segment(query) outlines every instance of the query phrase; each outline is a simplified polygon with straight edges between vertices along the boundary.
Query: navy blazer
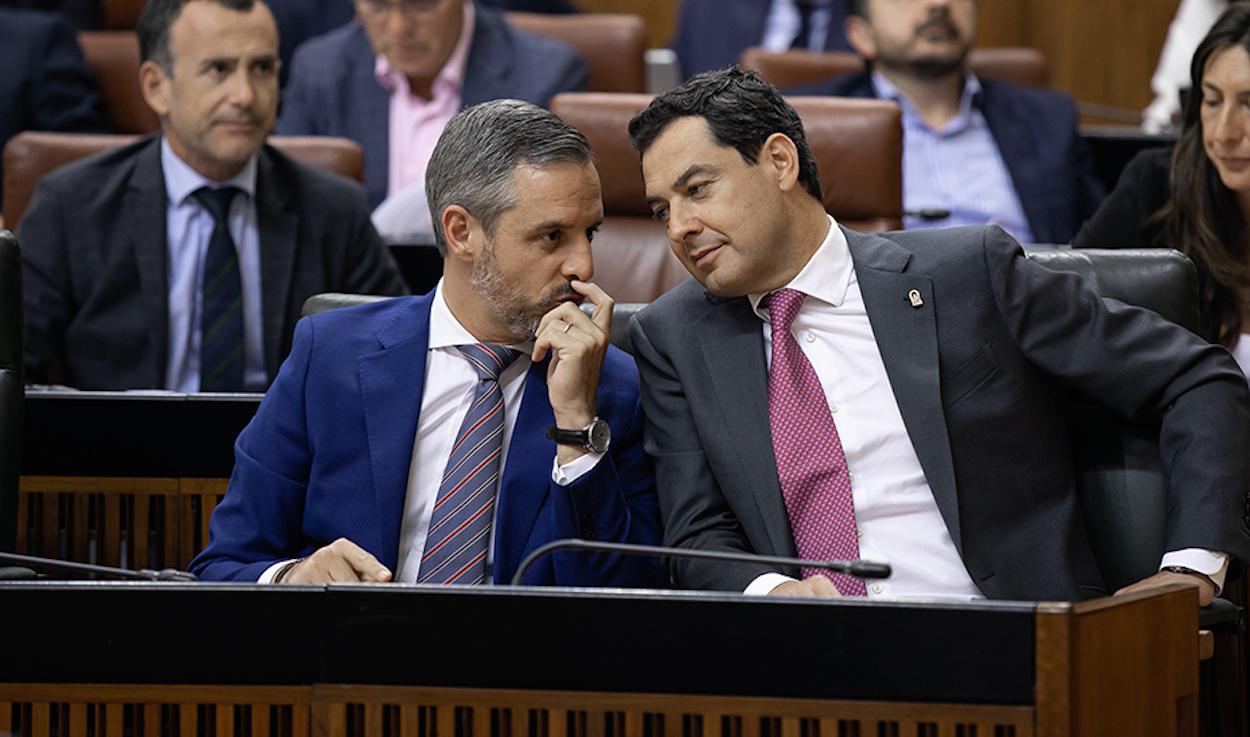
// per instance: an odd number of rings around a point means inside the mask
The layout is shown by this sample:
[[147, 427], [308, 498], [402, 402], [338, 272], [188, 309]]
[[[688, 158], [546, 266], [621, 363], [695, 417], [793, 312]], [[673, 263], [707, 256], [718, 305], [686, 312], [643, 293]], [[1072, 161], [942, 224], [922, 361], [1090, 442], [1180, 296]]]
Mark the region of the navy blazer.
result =
[[[209, 546], [191, 563], [191, 570], [205, 579], [255, 580], [276, 561], [307, 555], [343, 536], [359, 545], [393, 571], [397, 571], [401, 526], [426, 371], [431, 294], [327, 312], [299, 321], [291, 354], [255, 416], [236, 442], [236, 464], [226, 496], [211, 518]], [[642, 419], [637, 371], [631, 358], [611, 347], [602, 366], [597, 409], [613, 430], [610, 450], [591, 471], [565, 487], [550, 480], [556, 449], [545, 430], [555, 422], [547, 396], [545, 362], [530, 367], [501, 479], [494, 529], [494, 582], [506, 585], [525, 556], [548, 541], [571, 537], [648, 544], [659, 540], [659, 516], [650, 464], [642, 448]], [[563, 552], [539, 560], [526, 572], [526, 585], [655, 587], [659, 568], [648, 558]]]
[[[678, 57], [683, 77], [688, 78], [702, 72], [719, 69], [738, 64], [740, 56], [747, 48], [759, 46], [762, 41], [772, 0], [684, 0], [681, 5], [676, 35], [670, 45]], [[832, 7], [833, 12], [824, 48], [827, 51], [851, 51], [844, 34], [846, 12], [844, 0], [833, 0]]]
[[[55, 15], [0, 8], [0, 89], [0, 151], [11, 136], [26, 130], [73, 132], [106, 132], [108, 127], [102, 115], [94, 79], [88, 69], [72, 28]], [[4, 175], [0, 161], [0, 179]]]
[[[344, 136], [360, 143], [365, 152], [365, 183], [370, 205], [375, 208], [388, 195], [389, 171], [389, 93], [375, 80], [376, 56], [360, 23], [356, 21], [304, 44], [296, 53], [277, 128], [279, 134]], [[559, 92], [585, 90], [589, 70], [584, 59], [564, 43], [511, 28], [500, 12], [479, 6], [462, 89], [462, 108], [494, 99], [515, 98], [546, 107]]]
[[[1105, 193], [1095, 174], [1091, 157], [1078, 132], [1078, 113], [1071, 99], [1058, 92], [981, 78], [982, 91], [975, 102], [981, 111], [1006, 165], [1036, 242], [1052, 244], [1068, 243], [1085, 220], [1096, 210]], [[794, 88], [786, 93], [871, 98], [877, 96], [869, 73], [860, 73]]]
[[[83, 389], [164, 388], [168, 343], [167, 197], [158, 136], [70, 164], [42, 178], [18, 230], [22, 246], [26, 334], [25, 349], [28, 374], [33, 381], [57, 381]], [[290, 347], [291, 336], [305, 299], [315, 294], [330, 291], [395, 295], [408, 292], [393, 261], [371, 223], [359, 184], [296, 161], [265, 145], [258, 155], [256, 204], [260, 241], [264, 357], [267, 375], [271, 380]]]
[[[996, 226], [874, 234], [845, 233], [863, 301], [900, 414], [946, 527], [974, 583], [990, 599], [1077, 600], [1105, 594], [1076, 492], [1066, 399], [1072, 389], [1099, 400], [1125, 416], [1159, 419], [1159, 452], [1168, 481], [1166, 549], [1207, 548], [1250, 560], [1250, 526], [1244, 524], [1246, 479], [1250, 477], [1250, 397], [1244, 377], [1227, 352], [1143, 309], [1100, 298], [1081, 277], [1031, 263], [1014, 241]], [[761, 323], [745, 297], [723, 299], [711, 296], [692, 280], [666, 293], [634, 318], [630, 330], [644, 388], [648, 450], [655, 459], [667, 545], [788, 556], [796, 554], [769, 433], [768, 376]], [[676, 580], [681, 587], [739, 591], [771, 566], [673, 561]], [[905, 296], [913, 289], [922, 295], [922, 307], [914, 308]]]

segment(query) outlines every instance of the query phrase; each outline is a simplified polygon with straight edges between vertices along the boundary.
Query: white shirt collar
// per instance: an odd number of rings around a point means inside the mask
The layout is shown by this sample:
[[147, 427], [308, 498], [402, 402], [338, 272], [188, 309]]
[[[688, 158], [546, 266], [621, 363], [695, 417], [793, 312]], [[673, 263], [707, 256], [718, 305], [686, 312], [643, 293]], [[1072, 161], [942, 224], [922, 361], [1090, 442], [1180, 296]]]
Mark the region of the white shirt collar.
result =
[[[828, 233], [817, 250], [794, 279], [785, 286], [837, 307], [844, 303], [852, 271], [852, 261], [845, 235], [832, 216], [827, 215], [830, 227]], [[768, 321], [767, 311], [759, 306], [766, 293], [747, 295], [753, 310], [763, 320]]]
[[[461, 345], [480, 343], [458, 320], [447, 305], [444, 292], [444, 280], [440, 279], [436, 286], [430, 313], [428, 346], [430, 350], [455, 347]], [[532, 354], [533, 340], [509, 345], [527, 357]]]
[[197, 172], [174, 152], [167, 139], [161, 136], [161, 159], [168, 199], [172, 205], [179, 206], [196, 191], [202, 187], [215, 188], [225, 186], [233, 186], [243, 191], [254, 201], [255, 197], [257, 176], [257, 156], [253, 155], [238, 174], [224, 182], [216, 182], [208, 179]]

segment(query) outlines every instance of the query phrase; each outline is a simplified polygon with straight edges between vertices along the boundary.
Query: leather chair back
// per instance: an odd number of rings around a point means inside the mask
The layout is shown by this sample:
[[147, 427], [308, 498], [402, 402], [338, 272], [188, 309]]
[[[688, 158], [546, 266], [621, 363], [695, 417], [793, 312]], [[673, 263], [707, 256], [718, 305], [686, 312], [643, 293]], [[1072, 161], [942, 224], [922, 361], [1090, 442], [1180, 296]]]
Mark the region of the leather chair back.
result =
[[[813, 83], [839, 76], [861, 72], [864, 68], [863, 60], [856, 54], [849, 52], [818, 52], [794, 51], [772, 52], [759, 47], [752, 47], [743, 52], [740, 61], [741, 68], [757, 71], [765, 80], [782, 89]], [[1036, 49], [1024, 47], [991, 47], [973, 49], [969, 56], [969, 67], [978, 77], [1039, 87], [1049, 86], [1050, 73], [1045, 56]]]
[[11, 231], [0, 230], [0, 552], [15, 552], [24, 398], [22, 289], [20, 254], [16, 238]]
[[100, 4], [102, 13], [104, 28], [112, 30], [132, 30], [136, 27], [138, 18], [147, 0], [101, 0]]
[[[138, 140], [139, 136], [129, 135], [76, 134], [43, 132], [23, 132], [9, 140], [4, 149], [3, 215], [6, 227], [16, 230], [39, 180], [44, 174], [82, 158], [118, 148]], [[358, 144], [347, 139], [327, 137], [272, 136], [269, 143], [294, 159], [329, 170], [357, 181], [363, 181], [363, 152]]]
[[[1164, 551], [1167, 513], [1166, 480], [1159, 459], [1156, 425], [1124, 419], [1088, 397], [1073, 397], [1068, 412], [1077, 472], [1077, 483], [1094, 553], [1110, 592], [1154, 573]], [[1146, 308], [1193, 332], [1199, 328], [1196, 271], [1188, 258], [1178, 252], [1164, 249], [1136, 250], [1081, 250], [1031, 250], [1028, 257], [1048, 268], [1080, 274], [1103, 296]]]
[[111, 31], [89, 31], [80, 33], [78, 37], [85, 58], [96, 80], [106, 116], [113, 131], [122, 134], [144, 134], [160, 130], [160, 121], [155, 112], [148, 106], [141, 93], [139, 82], [140, 53], [137, 35], [132, 31], [115, 30]]
[[[638, 156], [629, 143], [627, 122], [652, 100], [648, 95], [565, 93], [553, 99], [552, 111], [585, 134], [592, 144], [602, 184], [606, 221], [595, 243], [595, 280], [619, 302], [649, 302], [689, 276], [669, 249], [663, 227], [651, 219], [645, 200]], [[902, 135], [900, 110], [891, 102], [814, 97], [790, 99], [803, 121], [821, 175], [826, 209], [842, 224], [859, 230], [878, 231], [902, 227]]]
[[591, 13], [570, 15], [509, 12], [506, 19], [516, 28], [564, 42], [585, 58], [589, 68], [588, 90], [594, 92], [627, 92], [640, 93], [646, 91], [646, 74], [645, 53], [647, 45], [645, 23], [640, 16], [625, 14]]

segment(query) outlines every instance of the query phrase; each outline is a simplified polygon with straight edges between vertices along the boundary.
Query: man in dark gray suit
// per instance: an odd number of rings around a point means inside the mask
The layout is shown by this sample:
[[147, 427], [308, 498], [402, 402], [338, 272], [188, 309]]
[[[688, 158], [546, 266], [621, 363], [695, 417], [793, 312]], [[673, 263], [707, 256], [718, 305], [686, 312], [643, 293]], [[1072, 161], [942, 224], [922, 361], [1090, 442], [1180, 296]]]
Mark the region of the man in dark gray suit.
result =
[[1247, 559], [1250, 537], [1242, 525], [1250, 403], [1245, 380], [1226, 352], [1146, 311], [1101, 299], [1075, 275], [1050, 271], [1027, 260], [1017, 244], [996, 227], [868, 235], [842, 229], [822, 209], [818, 174], [798, 117], [773, 88], [752, 74], [731, 70], [701, 76], [660, 97], [630, 123], [651, 209], [666, 224], [671, 247], [696, 279], [669, 292], [639, 315], [632, 327], [668, 545], [822, 559], [862, 557], [890, 562], [895, 575], [868, 588], [857, 579], [756, 566], [681, 561], [671, 569], [682, 587], [793, 595], [934, 596], [1075, 600], [1105, 593], [1077, 503], [1063, 400], [1071, 387], [1100, 399], [1125, 415], [1159, 417], [1161, 457], [1169, 480], [1167, 548], [1158, 573], [1129, 589], [1184, 581], [1198, 586], [1204, 603], [1221, 587], [1230, 556]]
[[585, 61], [565, 44], [511, 28], [500, 11], [465, 0], [356, 0], [357, 21], [304, 44], [296, 53], [277, 130], [286, 135], [339, 135], [359, 142], [365, 150], [365, 181], [370, 203], [376, 207], [382, 200], [423, 182], [426, 163], [445, 124], [460, 110], [485, 101], [503, 98], [518, 99], [545, 107], [556, 93], [585, 89], [589, 73]]
[[147, 101], [162, 119], [162, 135], [66, 167], [43, 179], [20, 226], [25, 287], [26, 350], [29, 378], [89, 389], [162, 388], [187, 392], [264, 390], [290, 348], [294, 324], [304, 300], [315, 293], [331, 291], [395, 294], [406, 292], [393, 262], [370, 223], [361, 188], [339, 177], [295, 162], [264, 144], [277, 110], [277, 36], [272, 16], [263, 3], [246, 0], [150, 0], [140, 19], [141, 84]]

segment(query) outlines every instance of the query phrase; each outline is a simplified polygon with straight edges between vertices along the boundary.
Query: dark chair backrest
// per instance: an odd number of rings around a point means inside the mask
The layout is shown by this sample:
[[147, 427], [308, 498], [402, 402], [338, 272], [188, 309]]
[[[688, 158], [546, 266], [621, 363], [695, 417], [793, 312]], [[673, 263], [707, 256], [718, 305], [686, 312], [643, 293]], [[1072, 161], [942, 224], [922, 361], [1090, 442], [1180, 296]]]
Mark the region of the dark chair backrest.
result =
[[[5, 227], [16, 230], [40, 179], [49, 172], [79, 159], [124, 146], [139, 139], [137, 135], [81, 134], [26, 131], [9, 139], [4, 149], [3, 214]], [[363, 178], [363, 152], [358, 143], [343, 138], [302, 136], [270, 136], [269, 143], [291, 157], [310, 165], [317, 166], [358, 181]]]
[[[1167, 514], [1166, 479], [1160, 463], [1157, 442], [1158, 426], [1121, 417], [1096, 402], [1096, 398], [1073, 397], [1069, 407], [1069, 421], [1080, 496], [1095, 555], [1107, 587], [1112, 591], [1154, 573], [1164, 551]], [[1199, 328], [1196, 270], [1187, 257], [1169, 249], [1124, 250], [1038, 250], [1030, 250], [1029, 258], [1049, 268], [1081, 274], [1101, 296], [1150, 309], [1165, 318], [1194, 332]]]
[[[648, 95], [565, 93], [553, 99], [552, 111], [587, 136], [594, 150], [601, 181], [606, 221], [595, 241], [595, 281], [621, 302], [650, 302], [689, 276], [670, 251], [662, 225], [653, 221], [645, 200], [637, 153], [631, 147], [627, 131], [628, 121], [652, 100]], [[901, 114], [893, 102], [813, 97], [789, 99], [802, 119], [821, 176], [826, 209], [844, 225], [858, 230], [877, 231], [902, 227], [902, 139]]]
[[113, 30], [132, 30], [136, 27], [138, 18], [147, 0], [101, 0], [100, 4], [103, 18], [103, 24], [105, 28]]
[[[1166, 481], [1159, 463], [1156, 427], [1123, 418], [1087, 398], [1074, 397], [1069, 412], [1079, 492], [1094, 551], [1106, 584], [1113, 590], [1153, 573], [1163, 552], [1166, 520]], [[1179, 252], [1163, 249], [1139, 250], [1067, 250], [1029, 249], [1028, 258], [1052, 270], [1073, 272], [1083, 277], [1100, 295], [1152, 310], [1167, 319], [1193, 331], [1199, 324], [1196, 271], [1189, 259]], [[613, 310], [612, 344], [630, 353], [629, 322], [646, 304], [616, 303]], [[329, 294], [312, 296], [304, 305], [303, 314], [385, 299], [373, 296]]]
[[613, 92], [640, 93], [646, 91], [646, 26], [641, 16], [626, 14], [590, 13], [569, 15], [514, 12], [508, 12], [507, 19], [515, 27], [528, 32], [563, 41], [587, 60], [589, 76], [587, 90], [594, 92]]
[[[863, 60], [856, 54], [848, 52], [769, 51], [759, 47], [752, 47], [743, 52], [740, 58], [742, 68], [757, 71], [765, 80], [782, 89], [819, 82], [823, 80], [864, 71]], [[969, 67], [978, 77], [1038, 87], [1048, 87], [1050, 74], [1045, 56], [1039, 50], [1025, 47], [989, 47], [973, 49], [969, 57]]]
[[11, 231], [0, 230], [0, 552], [14, 552], [16, 536], [24, 398], [22, 290], [20, 254], [16, 238]]
[[137, 35], [134, 31], [115, 30], [111, 31], [89, 31], [80, 33], [78, 37], [85, 59], [97, 83], [106, 117], [114, 133], [124, 134], [146, 134], [160, 130], [160, 119], [143, 98], [139, 81], [140, 53]]

